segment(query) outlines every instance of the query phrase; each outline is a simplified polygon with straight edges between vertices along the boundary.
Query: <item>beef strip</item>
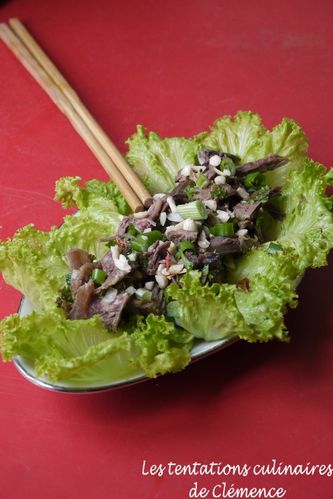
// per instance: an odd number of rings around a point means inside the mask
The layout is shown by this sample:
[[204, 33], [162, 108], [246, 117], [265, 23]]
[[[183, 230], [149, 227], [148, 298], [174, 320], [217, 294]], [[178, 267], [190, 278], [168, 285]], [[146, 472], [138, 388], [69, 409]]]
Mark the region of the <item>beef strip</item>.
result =
[[228, 198], [234, 196], [240, 197], [239, 196], [239, 195], [236, 188], [232, 187], [230, 184], [226, 183], [222, 185], [222, 187], [225, 192], [225, 197]]
[[188, 186], [189, 182], [189, 177], [182, 177], [182, 179], [173, 189], [170, 193], [170, 196], [175, 196], [183, 192], [184, 189]]
[[197, 240], [198, 236], [198, 232], [192, 231], [188, 231], [181, 229], [176, 229], [172, 230], [172, 229], [165, 234], [168, 239], [173, 242], [177, 245], [182, 241], [187, 241], [194, 242]]
[[170, 245], [170, 241], [160, 243], [160, 241], [156, 241], [152, 247], [148, 254], [148, 262], [146, 270], [147, 275], [155, 275], [161, 259], [162, 261], [167, 256], [167, 251]]
[[129, 272], [120, 269], [116, 267], [112, 256], [112, 252], [110, 249], [106, 254], [101, 260], [101, 264], [102, 268], [106, 273], [107, 277], [103, 284], [95, 291], [98, 293], [100, 293], [112, 286], [123, 280], [124, 278]]
[[262, 203], [258, 202], [254, 202], [256, 203], [239, 203], [233, 207], [233, 212], [236, 218], [242, 221], [247, 220], [253, 220], [253, 219], [257, 213]]
[[239, 157], [232, 154], [221, 151], [219, 151], [208, 149], [203, 149], [197, 154], [198, 160], [201, 165], [207, 165], [209, 164], [209, 160], [212, 156], [217, 155], [221, 157], [221, 159], [225, 158], [226, 157], [231, 158], [233, 162], [237, 163], [239, 161]]
[[162, 210], [163, 212], [167, 205], [166, 199], [162, 198], [158, 198], [160, 199], [155, 200], [151, 206], [150, 207], [147, 213], [147, 218], [151, 219], [149, 220], [156, 221], [159, 217], [161, 212]]
[[71, 271], [79, 269], [80, 267], [86, 263], [90, 263], [91, 262], [91, 258], [88, 252], [84, 250], [76, 248], [75, 248], [68, 250], [67, 255], [69, 266]]
[[240, 240], [236, 237], [229, 237], [217, 236], [219, 237], [214, 237], [210, 240], [210, 244], [209, 249], [214, 251], [221, 255], [222, 254], [241, 253], [241, 247]]
[[217, 263], [220, 259], [220, 255], [217, 253], [213, 251], [205, 251], [199, 258], [200, 263], [204, 265], [211, 265]]
[[212, 192], [212, 187], [211, 185], [207, 187], [203, 189], [202, 189], [196, 194], [193, 197], [194, 200], [210, 200], [212, 199], [212, 195], [211, 190]]
[[210, 181], [217, 175], [215, 171], [213, 166], [209, 166], [208, 169], [205, 174], [208, 180]]
[[245, 253], [251, 249], [252, 247], [257, 246], [259, 244], [257, 239], [249, 237], [245, 237], [240, 239], [240, 244], [241, 250], [244, 254]]
[[277, 220], [281, 221], [284, 219], [285, 215], [285, 214], [282, 210], [277, 207], [272, 203], [269, 202], [265, 204], [265, 208], [272, 217]]
[[69, 313], [69, 318], [73, 320], [84, 319], [88, 318], [88, 313], [90, 305], [93, 299], [95, 287], [93, 281], [89, 279], [89, 282], [80, 286], [76, 293], [75, 299], [71, 309]]
[[249, 173], [256, 172], [264, 172], [275, 169], [284, 165], [288, 162], [288, 159], [280, 156], [276, 154], [272, 154], [268, 156], [255, 161], [246, 163], [237, 167], [237, 175], [245, 175]]
[[148, 301], [145, 301], [134, 298], [131, 299], [129, 303], [130, 310], [132, 309], [134, 313], [141, 313], [145, 315], [152, 313], [156, 315], [161, 315], [164, 310], [164, 297], [163, 290], [156, 285], [153, 289], [152, 294], [152, 300]]
[[95, 267], [94, 263], [89, 262], [84, 264], [77, 270], [76, 269], [72, 271], [70, 285], [71, 292], [74, 298], [79, 288], [90, 279], [92, 272]]
[[104, 297], [98, 297], [91, 305], [89, 309], [89, 317], [96, 315], [100, 315], [103, 323], [107, 329], [111, 330], [115, 330], [117, 327], [121, 318], [122, 313], [129, 299], [129, 295], [126, 293], [121, 293], [114, 297], [114, 295], [111, 295], [111, 301], [107, 295]]
[[121, 236], [126, 233], [130, 225], [133, 224], [136, 229], [140, 232], [142, 232], [146, 229], [154, 227], [156, 224], [154, 221], [149, 218], [136, 218], [132, 215], [123, 218], [120, 223], [117, 230], [117, 236]]

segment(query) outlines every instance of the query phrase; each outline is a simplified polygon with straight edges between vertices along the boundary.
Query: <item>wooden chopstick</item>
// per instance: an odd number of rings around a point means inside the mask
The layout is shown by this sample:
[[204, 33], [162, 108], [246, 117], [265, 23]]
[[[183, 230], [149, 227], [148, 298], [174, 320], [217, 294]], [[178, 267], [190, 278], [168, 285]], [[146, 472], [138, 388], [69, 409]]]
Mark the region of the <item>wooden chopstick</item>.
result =
[[120, 190], [134, 211], [142, 209], [142, 205], [148, 205], [151, 201], [151, 196], [119, 151], [83, 104], [73, 89], [19, 20], [10, 19], [11, 30], [6, 24], [0, 24], [0, 37], [42, 87], [60, 109], [67, 117]]

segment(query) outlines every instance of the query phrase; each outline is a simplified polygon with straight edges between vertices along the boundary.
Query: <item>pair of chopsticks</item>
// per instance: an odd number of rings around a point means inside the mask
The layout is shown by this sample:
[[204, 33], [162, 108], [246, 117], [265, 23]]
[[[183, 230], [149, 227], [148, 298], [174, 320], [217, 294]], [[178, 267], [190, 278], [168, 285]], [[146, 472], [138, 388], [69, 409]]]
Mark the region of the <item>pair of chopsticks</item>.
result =
[[86, 143], [97, 159], [124, 196], [133, 211], [141, 211], [143, 206], [148, 206], [151, 202], [151, 195], [117, 148], [88, 110], [73, 89], [22, 23], [17, 19], [10, 19], [8, 24], [0, 23], [0, 37], [68, 119], [76, 130]]

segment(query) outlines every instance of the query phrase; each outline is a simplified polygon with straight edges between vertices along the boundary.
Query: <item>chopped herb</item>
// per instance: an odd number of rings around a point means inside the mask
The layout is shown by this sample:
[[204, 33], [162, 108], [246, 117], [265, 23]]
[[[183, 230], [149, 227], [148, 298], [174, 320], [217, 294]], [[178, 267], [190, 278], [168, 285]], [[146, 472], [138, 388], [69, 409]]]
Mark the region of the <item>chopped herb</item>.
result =
[[115, 246], [117, 245], [117, 241], [114, 239], [110, 240], [110, 241], [106, 243], [106, 246], [110, 248], [110, 247]]
[[213, 199], [218, 198], [222, 200], [225, 198], [226, 194], [226, 193], [222, 186], [216, 185], [214, 185], [211, 191], [211, 196]]
[[254, 172], [247, 175], [246, 175], [243, 181], [243, 183], [247, 190], [254, 191], [265, 186], [266, 186], [266, 179], [264, 175], [262, 173], [258, 172]]
[[70, 287], [71, 281], [71, 273], [67, 273], [65, 277], [65, 281], [67, 286]]

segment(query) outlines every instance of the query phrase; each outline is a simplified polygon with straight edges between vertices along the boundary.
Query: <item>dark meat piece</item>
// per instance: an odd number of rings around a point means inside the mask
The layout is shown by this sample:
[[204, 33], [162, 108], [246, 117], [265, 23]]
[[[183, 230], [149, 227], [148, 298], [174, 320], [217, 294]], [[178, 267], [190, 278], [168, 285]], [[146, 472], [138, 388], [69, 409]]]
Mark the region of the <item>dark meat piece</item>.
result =
[[87, 283], [82, 285], [77, 291], [73, 305], [69, 314], [69, 318], [73, 320], [84, 319], [88, 318], [88, 311], [94, 295], [94, 289], [95, 291], [94, 285], [92, 279]]
[[222, 185], [222, 187], [225, 192], [225, 196], [226, 198], [234, 196], [238, 196], [239, 198], [239, 195], [236, 188], [232, 187], [230, 184], [226, 183]]
[[114, 267], [114, 262], [111, 249], [102, 257], [101, 262], [102, 269], [108, 274], [113, 271]]
[[211, 190], [212, 192], [212, 186], [208, 186], [208, 187], [201, 189], [198, 193], [193, 196], [193, 199], [197, 200], [208, 200], [212, 199], [212, 195]]
[[86, 263], [90, 263], [92, 261], [88, 252], [84, 250], [76, 248], [73, 248], [67, 252], [67, 256], [69, 264], [70, 270], [80, 269], [79, 268]]
[[134, 298], [131, 299], [129, 303], [130, 310], [132, 309], [134, 313], [140, 313], [146, 315], [150, 313], [157, 315], [161, 315], [164, 310], [164, 299], [163, 290], [156, 286], [152, 290], [152, 300], [148, 301], [145, 301]]
[[183, 192], [184, 189], [188, 186], [189, 182], [189, 177], [184, 177], [184, 179], [176, 185], [170, 193], [169, 195], [171, 196], [175, 196]]
[[82, 265], [79, 270], [75, 270], [73, 271], [71, 276], [70, 287], [72, 295], [75, 296], [79, 288], [90, 279], [92, 272], [95, 267], [94, 263], [89, 262]]
[[198, 232], [192, 231], [188, 231], [181, 229], [176, 229], [172, 230], [172, 229], [165, 234], [168, 239], [173, 242], [177, 245], [182, 241], [187, 241], [194, 242], [196, 241], [198, 236]]
[[208, 165], [209, 161], [209, 160], [212, 156], [216, 155], [220, 156], [222, 160], [226, 157], [230, 158], [235, 163], [239, 162], [239, 157], [236, 156], [232, 154], [220, 151], [213, 150], [207, 149], [203, 149], [197, 154], [198, 160], [201, 165]]
[[222, 254], [241, 253], [241, 247], [240, 240], [236, 237], [227, 237], [217, 236], [219, 237], [214, 237], [210, 240], [210, 244], [209, 249], [214, 251], [221, 255]]
[[240, 203], [236, 205], [233, 209], [233, 212], [236, 218], [243, 221], [244, 220], [252, 220], [257, 213], [259, 209], [261, 204], [258, 202], [254, 202], [256, 203]]
[[206, 175], [207, 179], [211, 181], [217, 174], [216, 173], [213, 166], [209, 166], [208, 171], [207, 169]]
[[90, 307], [89, 312], [89, 317], [97, 314], [101, 316], [101, 319], [106, 328], [110, 330], [115, 330], [119, 323], [123, 310], [127, 303], [129, 299], [129, 295], [126, 293], [118, 294], [113, 300], [113, 292], [110, 296], [106, 295], [103, 297], [99, 297], [94, 301]]
[[199, 151], [197, 155], [198, 160], [201, 166], [202, 165], [208, 165], [210, 157], [214, 156], [215, 155], [219, 155], [219, 153], [217, 151], [208, 149], [204, 149], [200, 151]]
[[241, 238], [240, 241], [241, 250], [244, 254], [245, 253], [251, 249], [252, 247], [257, 246], [259, 245], [258, 240], [254, 238], [246, 237], [245, 238]]
[[250, 290], [250, 283], [248, 278], [246, 277], [244, 277], [236, 283], [236, 286], [243, 291], [247, 292], [248, 291]]
[[147, 275], [155, 275], [161, 259], [162, 260], [165, 259], [166, 255], [167, 255], [167, 251], [170, 245], [170, 241], [163, 242], [161, 243], [160, 241], [156, 241], [152, 247], [151, 251], [148, 254], [148, 262], [146, 270]]
[[280, 156], [276, 154], [272, 154], [256, 161], [246, 163], [237, 167], [237, 175], [245, 175], [249, 173], [256, 172], [264, 172], [275, 169], [284, 165], [288, 162], [288, 159]]
[[164, 211], [167, 205], [166, 198], [158, 198], [160, 199], [155, 200], [148, 210], [147, 216], [150, 220], [155, 221], [159, 218], [161, 211]]
[[123, 218], [120, 223], [118, 227], [117, 234], [118, 236], [122, 236], [125, 232], [126, 233], [130, 225], [133, 224], [136, 229], [140, 232], [143, 232], [145, 229], [154, 227], [156, 225], [154, 221], [148, 218], [136, 218], [132, 215]]
[[206, 251], [205, 253], [199, 256], [199, 260], [201, 264], [206, 265], [211, 265], [215, 264], [220, 260], [220, 256], [218, 253], [211, 251]]
[[264, 208], [265, 208], [272, 217], [277, 220], [281, 221], [284, 219], [285, 215], [286, 214], [272, 203], [266, 203]]
[[107, 273], [107, 277], [103, 284], [97, 289], [97, 293], [99, 293], [123, 280], [124, 278], [129, 272], [121, 270], [115, 266], [114, 261], [112, 256], [112, 252], [110, 249], [106, 254], [101, 260], [101, 265], [103, 270]]

